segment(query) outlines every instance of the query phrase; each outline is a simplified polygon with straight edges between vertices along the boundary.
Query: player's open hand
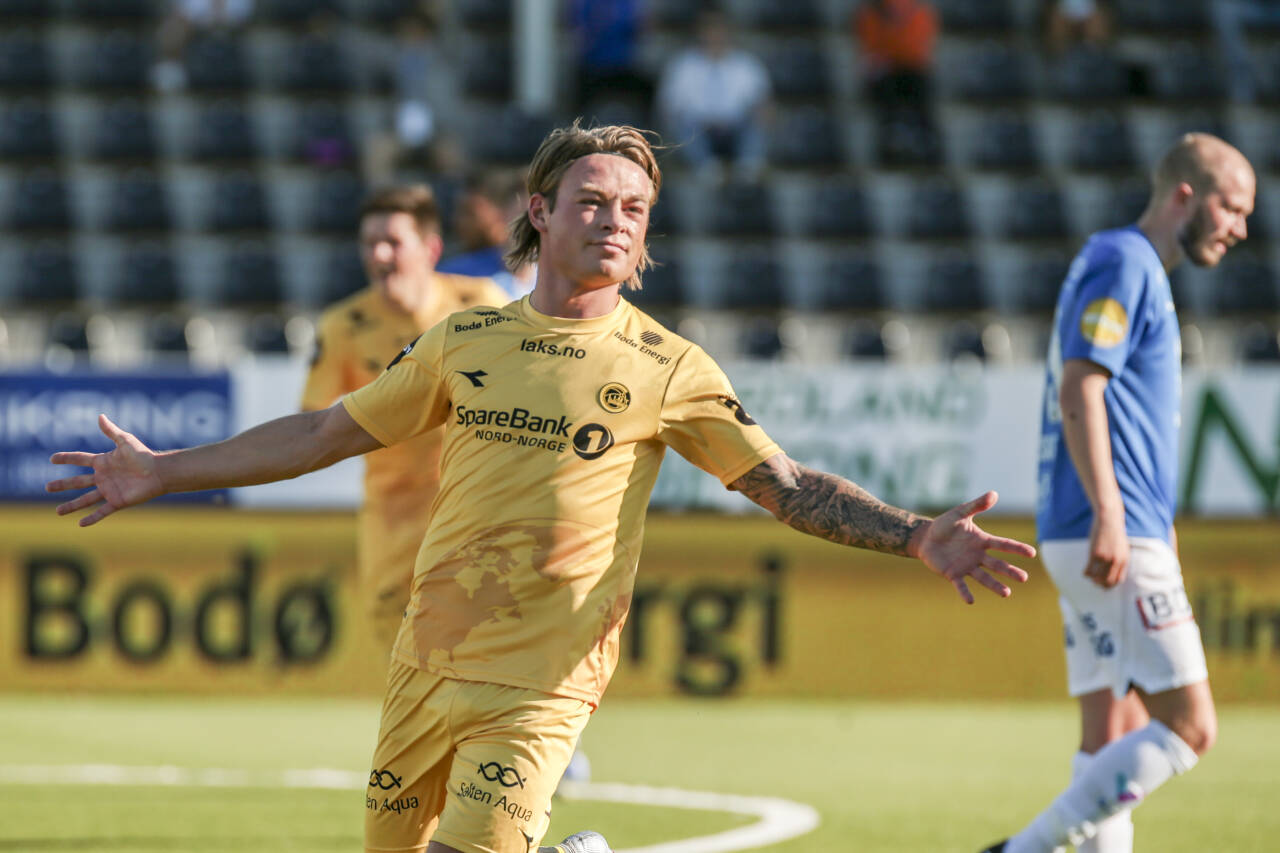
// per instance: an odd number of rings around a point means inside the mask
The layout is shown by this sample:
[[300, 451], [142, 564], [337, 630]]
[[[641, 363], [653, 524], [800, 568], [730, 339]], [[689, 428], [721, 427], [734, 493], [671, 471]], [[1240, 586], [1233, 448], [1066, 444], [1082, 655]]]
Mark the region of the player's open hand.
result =
[[120, 509], [139, 504], [165, 493], [156, 469], [156, 455], [133, 435], [121, 429], [102, 414], [98, 417], [100, 430], [115, 443], [116, 447], [108, 453], [60, 452], [51, 455], [51, 463], [93, 467], [93, 472], [50, 481], [46, 485], [46, 491], [53, 492], [91, 488], [88, 492], [57, 506], [56, 511], [61, 516], [89, 507], [97, 507], [78, 521], [82, 527], [91, 525]]
[[975, 602], [965, 579], [971, 578], [1002, 597], [1011, 595], [1011, 589], [992, 574], [999, 574], [1020, 582], [1028, 580], [1027, 572], [986, 552], [994, 550], [1023, 557], [1034, 557], [1037, 551], [1033, 546], [1014, 539], [992, 536], [978, 527], [973, 517], [995, 505], [998, 499], [997, 492], [990, 491], [979, 497], [960, 505], [935, 518], [924, 530], [918, 552], [919, 558], [933, 571], [949, 581], [967, 604]]

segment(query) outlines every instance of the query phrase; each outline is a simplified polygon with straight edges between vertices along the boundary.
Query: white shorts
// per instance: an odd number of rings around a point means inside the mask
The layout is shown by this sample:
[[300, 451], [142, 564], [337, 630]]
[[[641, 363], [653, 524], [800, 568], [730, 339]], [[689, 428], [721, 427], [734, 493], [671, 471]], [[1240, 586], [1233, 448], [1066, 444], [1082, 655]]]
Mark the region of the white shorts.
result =
[[1097, 585], [1083, 574], [1090, 553], [1087, 539], [1041, 542], [1041, 558], [1059, 591], [1070, 696], [1079, 696], [1109, 687], [1120, 698], [1134, 685], [1153, 694], [1208, 679], [1201, 637], [1184, 588], [1178, 557], [1167, 543], [1156, 538], [1130, 538], [1130, 558], [1124, 581], [1109, 590]]

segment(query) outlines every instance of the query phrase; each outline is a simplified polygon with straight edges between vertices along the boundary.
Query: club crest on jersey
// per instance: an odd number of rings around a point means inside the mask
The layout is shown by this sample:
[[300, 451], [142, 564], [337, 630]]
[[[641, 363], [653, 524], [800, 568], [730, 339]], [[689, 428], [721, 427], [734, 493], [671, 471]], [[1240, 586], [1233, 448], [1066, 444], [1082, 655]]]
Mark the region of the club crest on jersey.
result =
[[1095, 300], [1088, 304], [1081, 315], [1080, 330], [1083, 337], [1092, 344], [1102, 347], [1113, 347], [1124, 340], [1128, 330], [1128, 317], [1125, 308], [1116, 300], [1108, 297]]
[[623, 412], [629, 407], [631, 400], [630, 392], [625, 386], [617, 382], [609, 382], [600, 388], [597, 397], [598, 404], [607, 412], [615, 414]]
[[419, 336], [412, 341], [403, 348], [387, 366], [388, 370], [392, 368], [411, 352], [421, 336]]

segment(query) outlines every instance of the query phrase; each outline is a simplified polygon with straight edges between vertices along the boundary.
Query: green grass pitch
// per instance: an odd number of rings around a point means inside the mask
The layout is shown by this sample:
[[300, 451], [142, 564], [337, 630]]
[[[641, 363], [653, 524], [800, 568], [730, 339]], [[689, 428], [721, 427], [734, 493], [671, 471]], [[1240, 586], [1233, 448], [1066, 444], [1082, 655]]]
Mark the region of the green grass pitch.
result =
[[[764, 849], [780, 851], [972, 853], [1027, 821], [1066, 781], [1076, 722], [1070, 703], [1005, 705], [780, 701], [606, 701], [583, 736], [596, 780], [785, 798], [809, 804], [821, 813], [821, 827], [808, 835]], [[0, 851], [328, 851], [360, 849], [363, 791], [264, 788], [45, 784], [14, 776], [17, 768], [86, 764], [230, 769], [258, 773], [318, 767], [366, 773], [377, 721], [375, 702], [0, 695]], [[1230, 706], [1221, 710], [1221, 742], [1191, 775], [1172, 782], [1136, 812], [1137, 851], [1273, 851], [1280, 828], [1274, 793], [1280, 789], [1280, 712], [1266, 707]], [[596, 827], [621, 849], [740, 827], [752, 821], [739, 815], [580, 801], [558, 801], [548, 841], [580, 828]]]

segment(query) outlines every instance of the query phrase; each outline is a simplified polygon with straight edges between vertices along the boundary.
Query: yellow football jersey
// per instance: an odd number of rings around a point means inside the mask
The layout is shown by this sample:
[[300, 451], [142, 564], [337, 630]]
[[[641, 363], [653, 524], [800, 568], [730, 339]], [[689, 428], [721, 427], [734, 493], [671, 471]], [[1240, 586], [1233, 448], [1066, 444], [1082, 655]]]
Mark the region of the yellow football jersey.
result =
[[[438, 430], [365, 456], [364, 500], [359, 519], [358, 564], [368, 598], [366, 610], [374, 617], [376, 634], [389, 646], [399, 625], [408, 594], [413, 565], [426, 528], [429, 509], [437, 490], [441, 436]], [[510, 298], [490, 279], [434, 273], [428, 303], [416, 316], [394, 311], [380, 294], [369, 287], [327, 308], [318, 320], [316, 350], [302, 396], [301, 409], [312, 410], [330, 406], [342, 395], [365, 385], [381, 374], [400, 350], [447, 315], [473, 305], [505, 305]]]
[[575, 321], [539, 314], [526, 297], [501, 309], [474, 309], [455, 314], [429, 331], [375, 382], [344, 397], [343, 404], [361, 426], [386, 446], [404, 441], [444, 424], [441, 482], [416, 566], [411, 599], [393, 654], [402, 662], [450, 677], [525, 687], [597, 703], [617, 663], [621, 631], [630, 605], [647, 504], [667, 445], [727, 485], [781, 450], [743, 410], [722, 371], [701, 349], [671, 332], [625, 300], [606, 316]]

